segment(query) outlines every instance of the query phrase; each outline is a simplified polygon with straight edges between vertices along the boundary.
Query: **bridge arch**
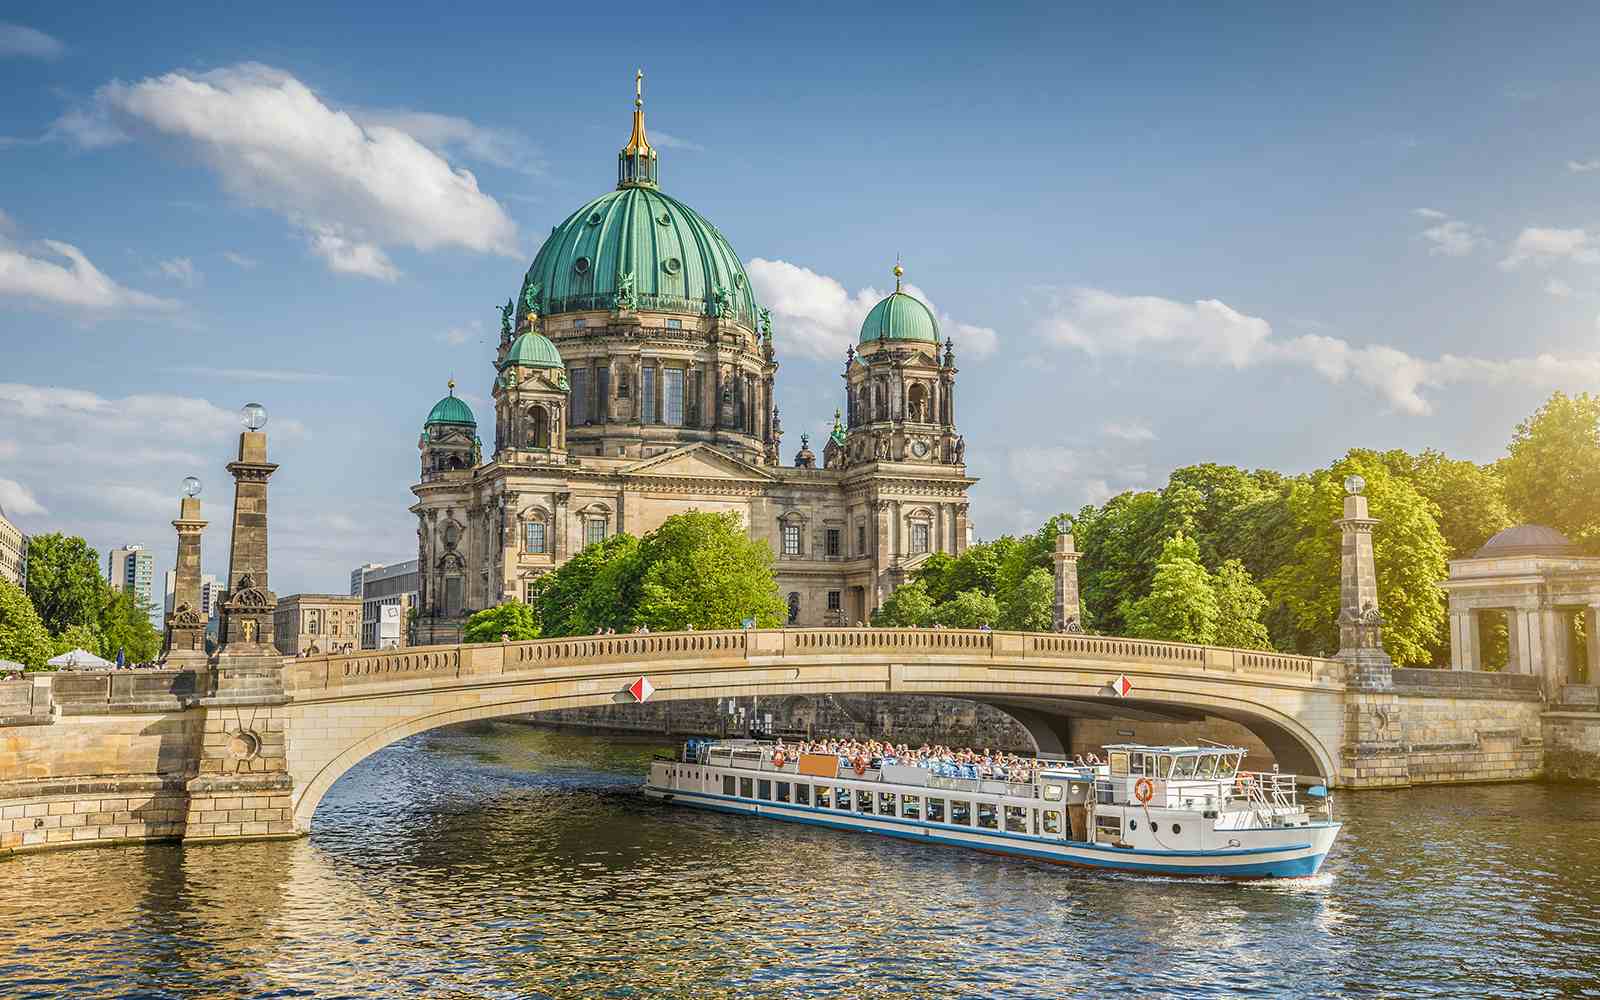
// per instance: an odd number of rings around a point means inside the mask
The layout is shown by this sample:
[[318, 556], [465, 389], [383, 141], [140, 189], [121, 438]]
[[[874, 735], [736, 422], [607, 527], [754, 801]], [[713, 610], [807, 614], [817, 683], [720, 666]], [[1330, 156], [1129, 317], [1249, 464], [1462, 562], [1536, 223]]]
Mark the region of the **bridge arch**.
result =
[[[630, 702], [629, 683], [648, 676], [658, 701], [757, 695], [783, 697], [834, 694], [911, 694], [956, 697], [991, 704], [1019, 719], [1047, 751], [1061, 746], [1053, 721], [1079, 713], [1144, 713], [1165, 718], [1214, 716], [1238, 722], [1262, 738], [1288, 770], [1315, 773], [1337, 783], [1344, 691], [1342, 665], [1310, 658], [1110, 638], [944, 630], [794, 629], [622, 636], [415, 649], [389, 654], [317, 657], [289, 661], [286, 747], [296, 828], [307, 831], [318, 804], [341, 775], [372, 753], [410, 736], [446, 725], [561, 709]], [[1108, 684], [1120, 675], [1133, 681], [1134, 695], [1117, 699]]]

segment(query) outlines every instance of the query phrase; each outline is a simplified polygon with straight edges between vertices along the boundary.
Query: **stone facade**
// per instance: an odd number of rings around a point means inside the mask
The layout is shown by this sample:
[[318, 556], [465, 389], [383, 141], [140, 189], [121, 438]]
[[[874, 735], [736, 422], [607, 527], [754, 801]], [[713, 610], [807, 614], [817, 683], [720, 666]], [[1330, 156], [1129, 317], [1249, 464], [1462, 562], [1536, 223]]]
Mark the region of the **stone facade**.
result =
[[322, 653], [349, 653], [361, 648], [363, 601], [361, 597], [333, 594], [293, 594], [280, 599], [274, 611], [273, 643], [286, 656], [314, 655]]
[[26, 539], [19, 528], [8, 519], [3, 508], [0, 508], [0, 578], [20, 586], [26, 585]]
[[1557, 700], [1543, 716], [1547, 775], [1555, 780], [1600, 784], [1600, 685], [1568, 685], [1562, 689]]

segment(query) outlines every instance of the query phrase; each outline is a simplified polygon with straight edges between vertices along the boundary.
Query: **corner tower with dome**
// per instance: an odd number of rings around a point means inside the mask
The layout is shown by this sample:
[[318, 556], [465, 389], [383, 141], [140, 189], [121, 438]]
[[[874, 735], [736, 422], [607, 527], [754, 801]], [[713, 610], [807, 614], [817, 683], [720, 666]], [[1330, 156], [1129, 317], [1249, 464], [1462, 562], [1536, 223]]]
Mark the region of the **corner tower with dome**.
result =
[[418, 642], [453, 642], [468, 613], [528, 594], [537, 577], [618, 530], [640, 535], [684, 510], [731, 511], [774, 550], [779, 588], [795, 625], [844, 624], [863, 620], [932, 552], [960, 553], [968, 540], [964, 442], [956, 431], [954, 350], [926, 305], [899, 288], [869, 311], [845, 365], [847, 422], [837, 413], [820, 470], [805, 435], [792, 467], [781, 464], [782, 427], [774, 401], [777, 364], [770, 314], [761, 308], [739, 257], [715, 225], [660, 189], [661, 159], [646, 135], [640, 75], [637, 79], [631, 133], [618, 155], [616, 188], [586, 203], [553, 228], [502, 314], [501, 335], [490, 378], [495, 420], [493, 453], [483, 462], [475, 417], [453, 390], [433, 408], [423, 430], [421, 480], [415, 487], [420, 579]]

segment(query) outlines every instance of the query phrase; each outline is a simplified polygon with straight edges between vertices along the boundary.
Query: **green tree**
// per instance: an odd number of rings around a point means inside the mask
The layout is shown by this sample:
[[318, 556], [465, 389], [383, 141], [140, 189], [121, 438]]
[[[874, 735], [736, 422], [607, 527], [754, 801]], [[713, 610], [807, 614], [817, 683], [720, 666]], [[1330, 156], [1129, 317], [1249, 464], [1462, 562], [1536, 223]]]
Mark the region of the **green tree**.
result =
[[637, 539], [625, 533], [619, 533], [582, 550], [557, 569], [541, 578], [548, 581], [537, 595], [536, 607], [542, 633], [547, 636], [566, 636], [592, 633], [594, 629], [580, 613], [579, 604], [602, 569], [615, 558], [630, 553], [637, 544]]
[[100, 638], [99, 655], [113, 662], [120, 650], [128, 664], [151, 663], [159, 656], [162, 644], [162, 635], [154, 626], [151, 620], [152, 607], [127, 590], [116, 591], [107, 587], [96, 628]]
[[931, 624], [935, 606], [923, 581], [914, 579], [909, 583], [898, 587], [876, 610], [872, 617], [872, 625], [880, 627], [910, 627]]
[[1368, 454], [1356, 453], [1294, 484], [1288, 501], [1300, 534], [1294, 557], [1261, 583], [1268, 598], [1287, 607], [1294, 628], [1291, 648], [1302, 653], [1327, 655], [1337, 651], [1340, 602], [1341, 530], [1333, 523], [1342, 517], [1345, 478], [1353, 473], [1364, 477], [1371, 515], [1379, 521], [1373, 533], [1380, 610], [1385, 618], [1384, 646], [1397, 665], [1425, 665], [1433, 660], [1445, 618], [1445, 604], [1438, 583], [1446, 576], [1447, 548], [1434, 517], [1434, 505], [1403, 479], [1390, 473], [1385, 465]]
[[1005, 590], [1000, 597], [998, 627], [1018, 631], [1048, 631], [1053, 627], [1054, 605], [1054, 574], [1050, 569], [1034, 568], [1018, 584]]
[[1088, 617], [1106, 634], [1127, 634], [1124, 612], [1141, 596], [1149, 593], [1165, 536], [1162, 532], [1165, 515], [1158, 492], [1124, 493], [1112, 498], [1101, 509], [1084, 508], [1074, 520], [1075, 543], [1082, 554], [1078, 564], [1081, 602]]
[[468, 618], [463, 629], [463, 641], [467, 643], [488, 643], [501, 641], [503, 635], [515, 642], [539, 638], [540, 634], [537, 612], [528, 605], [514, 599], [501, 605], [475, 613]]
[[[748, 618], [759, 628], [777, 627], [786, 620], [786, 606], [777, 593], [771, 549], [764, 543], [749, 537], [736, 515], [691, 511], [670, 517], [642, 539], [637, 552], [637, 577], [622, 576], [617, 588], [623, 602], [638, 593], [633, 622], [659, 630], [738, 628]], [[635, 569], [625, 562], [620, 567]]]
[[51, 657], [77, 649], [98, 655], [101, 647], [101, 637], [95, 629], [86, 625], [73, 625], [52, 638]]
[[97, 553], [81, 538], [52, 533], [33, 537], [29, 540], [27, 592], [42, 621], [52, 634], [60, 634], [75, 625], [91, 626], [98, 622], [107, 586], [100, 573]]
[[1256, 585], [1240, 560], [1230, 559], [1225, 561], [1210, 578], [1218, 612], [1216, 633], [1212, 641], [1217, 645], [1245, 649], [1272, 649], [1269, 632], [1260, 617], [1268, 605], [1267, 598]]
[[36, 670], [46, 667], [45, 661], [54, 655], [52, 639], [25, 592], [21, 588], [7, 580], [0, 578], [0, 658], [22, 664], [29, 669]]
[[987, 625], [992, 627], [999, 618], [998, 604], [993, 596], [976, 589], [970, 589], [959, 593], [953, 598], [936, 606], [933, 612], [933, 623], [950, 628], [974, 629]]
[[1127, 635], [1142, 638], [1211, 645], [1216, 641], [1220, 612], [1210, 576], [1200, 562], [1198, 545], [1180, 532], [1166, 542], [1155, 570], [1150, 591], [1146, 596], [1127, 602], [1123, 612]]
[[1600, 398], [1585, 393], [1570, 397], [1558, 391], [1535, 413], [1516, 427], [1502, 465], [1507, 503], [1525, 521], [1554, 527], [1591, 550], [1600, 548]]

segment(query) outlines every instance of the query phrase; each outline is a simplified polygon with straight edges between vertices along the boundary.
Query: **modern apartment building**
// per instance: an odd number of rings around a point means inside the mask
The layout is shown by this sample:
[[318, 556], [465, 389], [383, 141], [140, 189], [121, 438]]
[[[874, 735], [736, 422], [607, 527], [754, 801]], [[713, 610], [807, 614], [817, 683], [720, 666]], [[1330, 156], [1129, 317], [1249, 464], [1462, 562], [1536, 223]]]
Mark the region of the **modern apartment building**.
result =
[[107, 558], [107, 579], [113, 590], [133, 592], [145, 605], [153, 605], [153, 583], [154, 557], [152, 552], [137, 544], [130, 544], [109, 551]]
[[[362, 574], [362, 613], [361, 646], [367, 649], [396, 648], [408, 645], [406, 623], [412, 608], [416, 606], [419, 583], [418, 562], [414, 559], [393, 565], [369, 564], [352, 573], [353, 585], [358, 572]], [[385, 613], [385, 607], [398, 609]]]

